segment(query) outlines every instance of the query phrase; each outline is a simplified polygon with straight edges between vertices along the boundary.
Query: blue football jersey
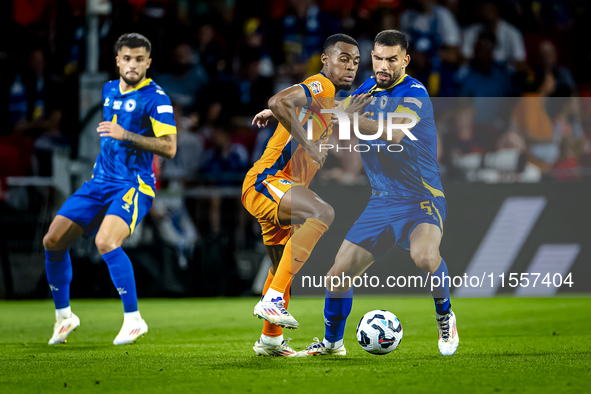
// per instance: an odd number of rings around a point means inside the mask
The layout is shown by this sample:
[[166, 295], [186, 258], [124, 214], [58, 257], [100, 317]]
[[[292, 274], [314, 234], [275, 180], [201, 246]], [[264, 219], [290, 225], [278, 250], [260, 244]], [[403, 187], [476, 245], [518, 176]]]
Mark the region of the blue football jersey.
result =
[[[119, 80], [109, 81], [103, 86], [103, 117], [105, 121], [112, 121], [122, 126], [125, 130], [148, 137], [159, 137], [170, 134], [176, 134], [176, 127], [173, 110], [170, 99], [159, 85], [150, 79], [146, 80], [134, 88], [124, 92], [121, 91]], [[139, 190], [148, 195], [154, 197], [155, 178], [152, 165], [154, 154], [134, 145], [127, 141], [119, 141], [109, 137], [102, 137], [101, 142], [101, 150], [96, 160], [92, 176], [95, 181], [125, 182], [138, 184]]]
[[415, 196], [444, 197], [437, 158], [437, 134], [433, 114], [433, 108], [426, 89], [419, 81], [405, 74], [397, 83], [386, 89], [378, 89], [373, 76], [367, 79], [353, 94], [371, 93], [374, 98], [364, 111], [370, 112], [369, 119], [378, 120], [379, 114], [383, 113], [383, 119], [387, 119], [387, 113], [396, 112], [416, 115], [418, 123], [410, 131], [418, 140], [412, 141], [406, 135], [399, 144], [403, 146], [403, 150], [399, 152], [393, 148], [391, 153], [387, 148], [391, 143], [383, 140], [363, 141], [359, 142], [370, 146], [369, 150], [363, 148], [361, 155], [366, 172], [370, 180], [371, 188], [405, 196]]

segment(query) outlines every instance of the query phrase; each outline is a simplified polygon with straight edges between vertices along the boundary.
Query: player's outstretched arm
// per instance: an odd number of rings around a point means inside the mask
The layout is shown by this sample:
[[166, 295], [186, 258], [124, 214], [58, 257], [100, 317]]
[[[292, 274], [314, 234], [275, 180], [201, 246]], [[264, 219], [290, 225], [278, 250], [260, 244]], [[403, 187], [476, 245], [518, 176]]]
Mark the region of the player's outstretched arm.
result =
[[105, 121], [100, 123], [96, 131], [100, 133], [101, 138], [106, 137], [110, 137], [120, 141], [128, 141], [138, 147], [167, 159], [171, 159], [175, 156], [177, 147], [177, 138], [175, 134], [169, 134], [158, 137], [146, 137], [126, 130], [116, 123]]
[[308, 105], [308, 99], [302, 87], [297, 84], [276, 94], [269, 101], [269, 107], [275, 117], [281, 124], [306, 151], [308, 155], [322, 167], [327, 155], [327, 150], [321, 150], [319, 146], [327, 140], [312, 141], [307, 139], [307, 133], [303, 126], [299, 123], [295, 107], [302, 107]]

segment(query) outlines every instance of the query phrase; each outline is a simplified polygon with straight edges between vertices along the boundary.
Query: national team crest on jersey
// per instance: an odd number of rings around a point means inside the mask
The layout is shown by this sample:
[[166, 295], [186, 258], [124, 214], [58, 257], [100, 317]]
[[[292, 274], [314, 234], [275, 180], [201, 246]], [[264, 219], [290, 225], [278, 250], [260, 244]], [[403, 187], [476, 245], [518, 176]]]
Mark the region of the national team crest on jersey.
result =
[[320, 94], [323, 90], [322, 85], [320, 81], [314, 81], [310, 83], [309, 82], [308, 86], [313, 94], [316, 95]]
[[136, 102], [134, 99], [130, 99], [126, 101], [125, 102], [124, 107], [125, 111], [130, 112], [132, 112], [136, 107]]

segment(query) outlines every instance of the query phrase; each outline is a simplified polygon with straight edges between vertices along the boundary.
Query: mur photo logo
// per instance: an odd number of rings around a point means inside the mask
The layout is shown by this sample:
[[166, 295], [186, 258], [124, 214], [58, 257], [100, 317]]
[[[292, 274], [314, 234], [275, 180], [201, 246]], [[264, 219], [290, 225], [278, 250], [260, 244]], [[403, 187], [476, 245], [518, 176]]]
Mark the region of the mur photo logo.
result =
[[[352, 137], [351, 132], [353, 128], [354, 135], [360, 140], [367, 141], [375, 141], [381, 138], [384, 133], [384, 113], [380, 112], [378, 115], [378, 129], [376, 133], [372, 135], [368, 135], [364, 134], [359, 131], [359, 113], [353, 113], [353, 125], [352, 129], [348, 113], [338, 109], [321, 109], [319, 112], [308, 108], [305, 113], [310, 116], [307, 121], [307, 139], [313, 140], [314, 121], [326, 131], [320, 137], [320, 139], [325, 138], [330, 127], [321, 115], [329, 113], [334, 115], [338, 120], [338, 141], [350, 141]], [[418, 123], [417, 117], [413, 114], [408, 113], [390, 112], [385, 116], [386, 122], [385, 131], [387, 140], [392, 140], [394, 130], [401, 130], [412, 142], [417, 140], [410, 130]], [[347, 150], [351, 151], [351, 147], [357, 152], [366, 152], [370, 150], [372, 146], [377, 147], [378, 151], [382, 148], [384, 144], [369, 144], [362, 143], [352, 146], [342, 146], [331, 144], [320, 144], [319, 150]], [[389, 152], [395, 153], [402, 152], [404, 148], [401, 144], [388, 144], [385, 149]]]

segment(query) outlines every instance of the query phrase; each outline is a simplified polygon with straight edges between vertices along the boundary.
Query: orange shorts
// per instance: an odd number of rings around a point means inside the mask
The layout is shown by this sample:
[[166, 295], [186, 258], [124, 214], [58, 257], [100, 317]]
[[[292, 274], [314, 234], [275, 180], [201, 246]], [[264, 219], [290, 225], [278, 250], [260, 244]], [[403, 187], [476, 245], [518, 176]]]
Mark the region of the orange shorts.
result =
[[291, 235], [291, 225], [284, 225], [279, 222], [278, 213], [279, 204], [284, 195], [289, 191], [292, 186], [292, 182], [284, 178], [271, 175], [262, 174], [246, 175], [243, 186], [242, 195], [242, 202], [245, 208], [259, 221], [262, 231], [263, 241], [265, 245], [285, 245]]

